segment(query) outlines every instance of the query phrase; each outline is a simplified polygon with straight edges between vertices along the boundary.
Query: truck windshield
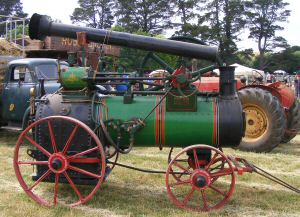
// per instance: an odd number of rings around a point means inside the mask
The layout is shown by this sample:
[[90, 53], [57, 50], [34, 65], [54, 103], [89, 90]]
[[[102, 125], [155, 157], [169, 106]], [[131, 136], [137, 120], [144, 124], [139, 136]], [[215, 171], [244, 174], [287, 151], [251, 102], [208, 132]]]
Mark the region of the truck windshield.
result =
[[[58, 72], [57, 65], [53, 64], [41, 64], [36, 66], [35, 69], [37, 73], [38, 78], [40, 79], [42, 78], [46, 80], [57, 80], [58, 78]], [[68, 65], [66, 64], [61, 64], [61, 69], [68, 68]]]

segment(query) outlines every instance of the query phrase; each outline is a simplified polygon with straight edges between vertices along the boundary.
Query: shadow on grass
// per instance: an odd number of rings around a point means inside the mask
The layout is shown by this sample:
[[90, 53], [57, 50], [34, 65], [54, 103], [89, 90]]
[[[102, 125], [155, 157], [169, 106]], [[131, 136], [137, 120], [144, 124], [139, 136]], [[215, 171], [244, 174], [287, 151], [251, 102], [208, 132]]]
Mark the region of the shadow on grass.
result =
[[300, 137], [299, 133], [296, 137], [289, 142], [287, 143], [283, 143], [277, 146], [271, 153], [278, 153], [290, 155], [295, 155], [300, 156]]
[[[157, 191], [145, 188], [141, 186], [136, 186], [136, 188], [121, 186], [114, 182], [106, 182], [101, 187], [95, 196], [84, 205], [87, 209], [98, 210], [105, 209], [120, 215], [141, 216], [208, 216], [208, 214], [202, 213], [196, 214], [196, 213], [180, 209], [171, 203], [167, 195], [166, 190]], [[236, 190], [228, 204], [223, 208], [217, 211], [210, 213], [209, 216], [238, 216], [235, 210], [243, 208], [243, 207], [266, 213], [270, 212], [275, 213], [284, 213], [289, 212], [296, 213], [300, 213], [300, 201], [298, 195], [287, 191], [274, 191], [261, 189], [253, 187], [238, 186], [236, 186]], [[69, 186], [62, 186], [61, 190], [67, 190]]]
[[21, 132], [17, 131], [12, 131], [8, 130], [0, 129], [0, 144], [1, 146], [4, 142], [7, 145], [12, 145], [14, 146], [16, 144], [18, 137], [19, 136]]

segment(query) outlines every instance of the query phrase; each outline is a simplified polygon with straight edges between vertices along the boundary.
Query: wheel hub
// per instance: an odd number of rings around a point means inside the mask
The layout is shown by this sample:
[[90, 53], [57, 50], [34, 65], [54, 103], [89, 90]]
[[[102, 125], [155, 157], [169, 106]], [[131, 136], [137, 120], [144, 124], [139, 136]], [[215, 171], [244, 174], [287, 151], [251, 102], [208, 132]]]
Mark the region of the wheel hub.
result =
[[211, 179], [209, 173], [204, 170], [198, 169], [196, 170], [195, 170], [191, 177], [191, 181], [193, 186], [198, 189], [206, 189], [211, 183]]
[[66, 171], [68, 167], [68, 161], [65, 155], [64, 155], [60, 153], [55, 153], [49, 157], [48, 165], [51, 171], [55, 173], [62, 173]]
[[266, 132], [268, 124], [267, 117], [264, 111], [258, 107], [254, 105], [246, 105], [244, 108], [244, 110], [246, 114], [246, 130], [245, 134], [246, 138], [256, 139], [257, 138], [261, 136]]

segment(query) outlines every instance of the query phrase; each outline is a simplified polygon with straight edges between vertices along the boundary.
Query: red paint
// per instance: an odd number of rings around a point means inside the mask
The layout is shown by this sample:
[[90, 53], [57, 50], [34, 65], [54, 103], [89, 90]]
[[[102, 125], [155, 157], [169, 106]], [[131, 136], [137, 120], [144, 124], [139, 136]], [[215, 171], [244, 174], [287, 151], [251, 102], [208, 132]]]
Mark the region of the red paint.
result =
[[[252, 84], [244, 86], [243, 87], [240, 81], [241, 80], [236, 80], [236, 86], [237, 90], [243, 89], [246, 88], [251, 87], [255, 88], [255, 87], [263, 89], [270, 92], [273, 96], [276, 96], [279, 100], [282, 106], [286, 109], [288, 109], [293, 105], [294, 101], [294, 94], [292, 90], [284, 84], [281, 82], [276, 82], [274, 83], [261, 85], [257, 84]], [[201, 77], [201, 81], [197, 81], [192, 84], [201, 92], [214, 92], [218, 93], [219, 91], [219, 77]]]
[[[79, 200], [68, 204], [64, 203], [64, 205], [72, 207], [86, 203], [89, 200], [94, 196], [100, 187], [104, 179], [106, 165], [105, 160], [105, 155], [102, 144], [96, 134], [85, 124], [80, 121], [70, 117], [62, 116], [49, 116], [49, 117], [41, 119], [33, 123], [24, 130], [20, 135], [16, 144], [14, 155], [14, 169], [18, 180], [25, 193], [35, 201], [46, 206], [55, 206], [57, 201], [56, 200], [59, 188], [59, 175], [64, 176], [67, 180], [72, 188], [79, 197]], [[47, 122], [50, 132], [52, 127], [50, 122], [55, 120], [69, 122], [85, 131], [90, 137], [94, 141], [95, 147], [81, 152], [74, 155], [68, 156], [65, 153], [69, 147], [68, 143], [73, 139], [69, 139], [65, 145], [64, 152], [57, 150], [56, 144], [53, 151], [49, 152], [35, 141], [35, 137], [31, 137], [29, 133], [33, 129], [39, 127], [40, 125], [47, 126]], [[72, 179], [68, 174], [67, 170], [74, 170], [80, 173], [97, 178], [95, 185], [83, 196], [77, 188]], [[31, 184], [22, 176], [27, 177], [23, 169], [21, 172], [20, 165], [26, 166], [39, 165], [39, 163], [48, 167], [47, 171], [33, 184]], [[28, 144], [23, 144], [27, 140], [31, 146], [36, 148], [45, 154], [48, 160], [42, 161], [28, 161], [22, 160], [22, 153], [18, 153], [24, 148], [28, 148]], [[35, 191], [35, 187], [39, 186], [40, 188], [44, 187], [39, 185], [39, 184], [45, 180], [50, 174], [55, 174], [55, 182], [53, 183], [54, 195], [52, 201], [47, 200], [44, 196], [38, 193], [40, 191]], [[69, 165], [74, 162], [78, 163], [93, 164], [97, 163], [101, 165], [101, 170], [97, 174], [89, 172], [71, 165]], [[92, 152], [97, 152], [98, 158], [78, 158]], [[70, 137], [72, 137], [79, 131], [74, 130]], [[57, 162], [61, 164], [58, 168], [53, 165]], [[54, 136], [49, 142], [54, 142], [51, 144], [55, 144]]]
[[263, 89], [271, 93], [272, 95], [277, 97], [281, 104], [285, 109], [288, 109], [293, 105], [294, 101], [294, 94], [292, 90], [287, 86], [281, 82], [277, 82], [273, 83], [264, 85], [248, 85], [244, 87], [240, 88], [241, 89], [247, 88], [250, 87]]
[[[218, 93], [220, 88], [219, 85], [219, 77], [201, 77], [201, 81], [197, 81], [191, 84], [193, 85], [201, 92], [214, 92]], [[239, 89], [243, 86], [242, 85], [239, 79], [237, 80], [236, 81], [236, 88]]]
[[181, 66], [180, 68], [175, 70], [172, 75], [174, 76], [171, 81], [171, 83], [174, 88], [178, 88], [179, 87], [184, 88], [189, 84], [188, 81], [190, 75], [189, 74], [185, 74], [186, 82], [180, 82], [177, 80], [177, 76], [182, 75], [186, 72], [185, 71], [183, 67]]

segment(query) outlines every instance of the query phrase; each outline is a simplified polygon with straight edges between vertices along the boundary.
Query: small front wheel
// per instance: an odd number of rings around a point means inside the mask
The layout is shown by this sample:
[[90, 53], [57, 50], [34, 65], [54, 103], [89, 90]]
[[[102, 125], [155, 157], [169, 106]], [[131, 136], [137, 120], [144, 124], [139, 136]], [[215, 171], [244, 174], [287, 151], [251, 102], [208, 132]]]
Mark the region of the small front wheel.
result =
[[235, 181], [234, 169], [231, 164], [229, 159], [219, 150], [213, 147], [205, 145], [194, 145], [186, 148], [179, 152], [175, 158], [173, 158], [168, 167], [166, 175], [166, 185], [169, 197], [174, 204], [181, 208], [194, 211], [208, 211], [220, 208], [226, 204], [233, 193], [234, 189]]

